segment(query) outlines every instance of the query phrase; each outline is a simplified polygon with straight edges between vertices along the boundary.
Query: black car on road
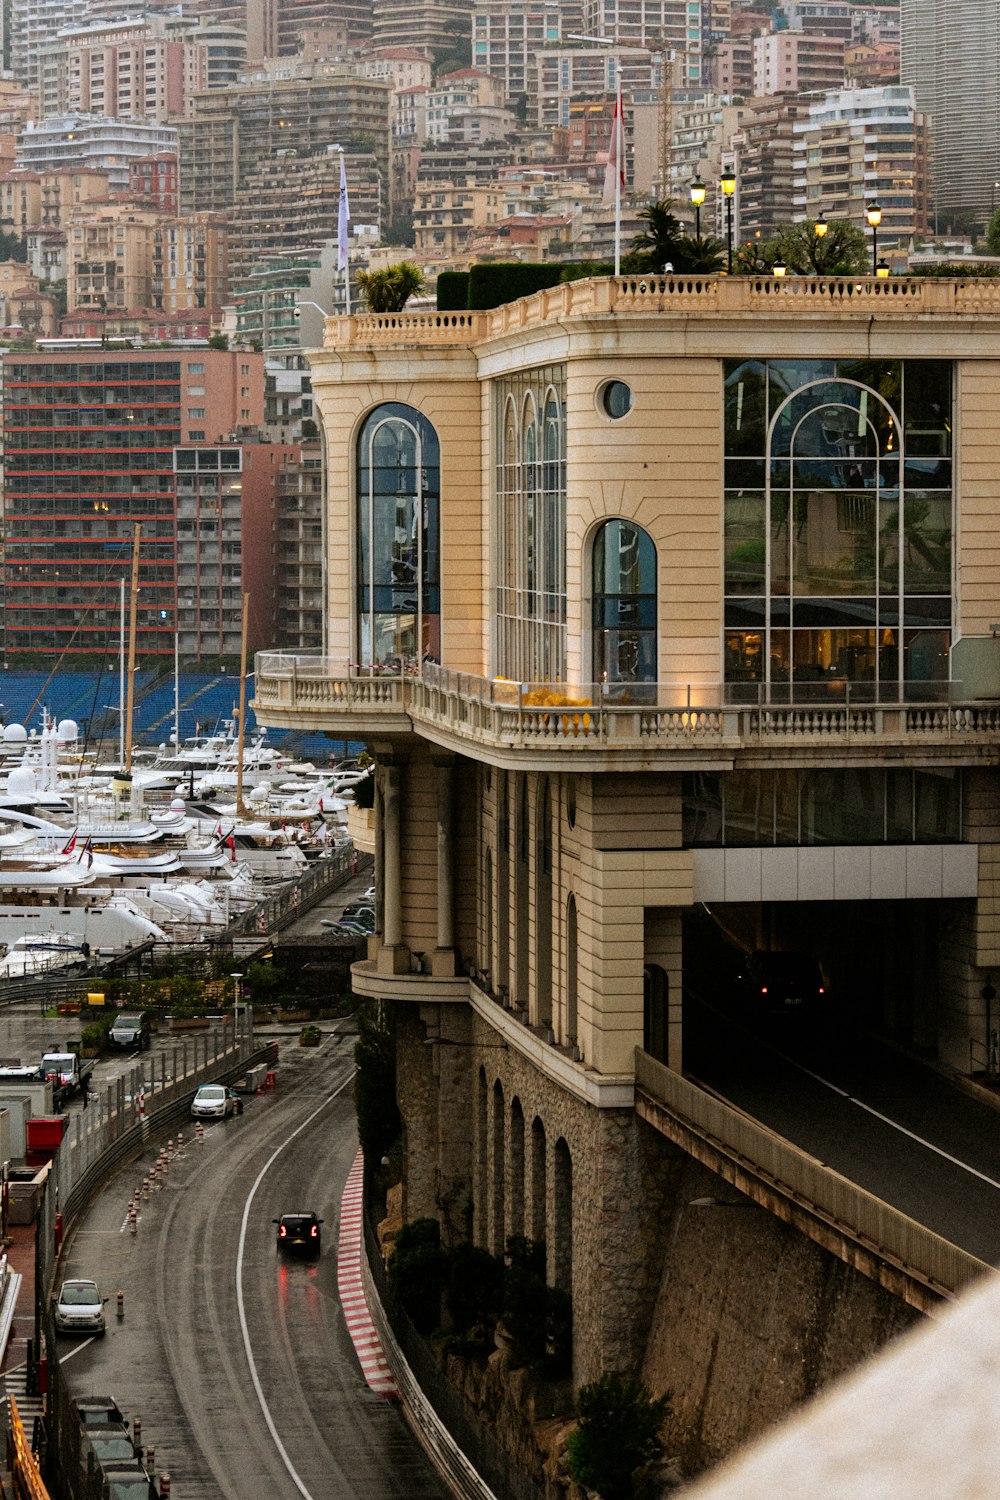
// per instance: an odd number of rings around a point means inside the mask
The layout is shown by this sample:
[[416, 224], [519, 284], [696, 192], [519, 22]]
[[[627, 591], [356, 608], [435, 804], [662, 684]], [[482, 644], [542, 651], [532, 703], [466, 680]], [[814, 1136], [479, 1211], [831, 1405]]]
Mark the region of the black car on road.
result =
[[324, 1221], [311, 1212], [287, 1213], [273, 1221], [277, 1226], [277, 1248], [281, 1253], [311, 1256], [319, 1256], [321, 1248], [320, 1226]]

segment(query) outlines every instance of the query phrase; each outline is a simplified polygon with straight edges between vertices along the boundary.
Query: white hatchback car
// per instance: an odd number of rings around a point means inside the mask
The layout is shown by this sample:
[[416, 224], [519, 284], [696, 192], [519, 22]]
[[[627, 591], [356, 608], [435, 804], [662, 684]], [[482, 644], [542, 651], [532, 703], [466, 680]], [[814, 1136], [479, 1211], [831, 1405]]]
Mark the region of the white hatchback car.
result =
[[56, 1330], [63, 1333], [84, 1333], [92, 1335], [104, 1335], [106, 1330], [104, 1306], [107, 1299], [102, 1297], [95, 1281], [82, 1279], [68, 1279], [63, 1282], [55, 1300], [54, 1314]]
[[196, 1119], [217, 1118], [225, 1119], [234, 1113], [235, 1107], [231, 1092], [226, 1086], [215, 1084], [203, 1084], [197, 1090], [191, 1103], [191, 1116]]

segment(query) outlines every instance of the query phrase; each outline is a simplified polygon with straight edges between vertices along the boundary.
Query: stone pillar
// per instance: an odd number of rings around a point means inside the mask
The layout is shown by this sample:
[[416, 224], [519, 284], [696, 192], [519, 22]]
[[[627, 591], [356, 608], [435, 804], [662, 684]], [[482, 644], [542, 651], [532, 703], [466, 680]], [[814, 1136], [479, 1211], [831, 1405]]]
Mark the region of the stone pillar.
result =
[[409, 972], [410, 956], [402, 941], [401, 864], [401, 812], [400, 808], [401, 766], [391, 762], [381, 765], [383, 823], [382, 834], [383, 874], [382, 887], [384, 899], [383, 922], [383, 942], [377, 954], [377, 966], [380, 973], [395, 974]]
[[437, 946], [431, 957], [431, 974], [441, 977], [453, 977], [456, 973], [454, 935], [454, 832], [453, 803], [454, 757], [448, 756], [434, 759], [437, 781]]

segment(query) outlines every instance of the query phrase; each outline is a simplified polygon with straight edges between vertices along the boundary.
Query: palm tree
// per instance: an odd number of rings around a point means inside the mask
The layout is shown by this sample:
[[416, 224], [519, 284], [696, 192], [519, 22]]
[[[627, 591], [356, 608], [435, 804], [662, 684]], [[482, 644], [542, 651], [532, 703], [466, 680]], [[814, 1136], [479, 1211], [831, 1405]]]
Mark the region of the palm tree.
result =
[[642, 269], [661, 271], [667, 263], [677, 267], [679, 255], [678, 246], [682, 238], [682, 225], [672, 211], [672, 200], [666, 199], [647, 204], [638, 215], [647, 227], [633, 239], [633, 251], [640, 253], [645, 264]]
[[369, 310], [376, 313], [397, 312], [404, 308], [409, 297], [420, 292], [423, 287], [423, 274], [413, 262], [403, 261], [382, 270], [374, 271], [361, 270], [357, 274], [357, 282], [365, 297]]

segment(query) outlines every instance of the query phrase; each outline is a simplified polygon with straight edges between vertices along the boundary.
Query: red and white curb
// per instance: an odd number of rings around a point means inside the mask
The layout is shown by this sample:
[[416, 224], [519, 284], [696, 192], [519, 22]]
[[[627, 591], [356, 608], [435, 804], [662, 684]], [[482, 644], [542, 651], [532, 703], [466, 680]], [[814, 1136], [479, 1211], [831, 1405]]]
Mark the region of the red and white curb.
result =
[[390, 1398], [398, 1398], [399, 1392], [371, 1318], [364, 1292], [361, 1268], [363, 1229], [363, 1160], [360, 1148], [347, 1179], [341, 1202], [338, 1249], [338, 1289], [347, 1327], [368, 1386], [377, 1393]]

